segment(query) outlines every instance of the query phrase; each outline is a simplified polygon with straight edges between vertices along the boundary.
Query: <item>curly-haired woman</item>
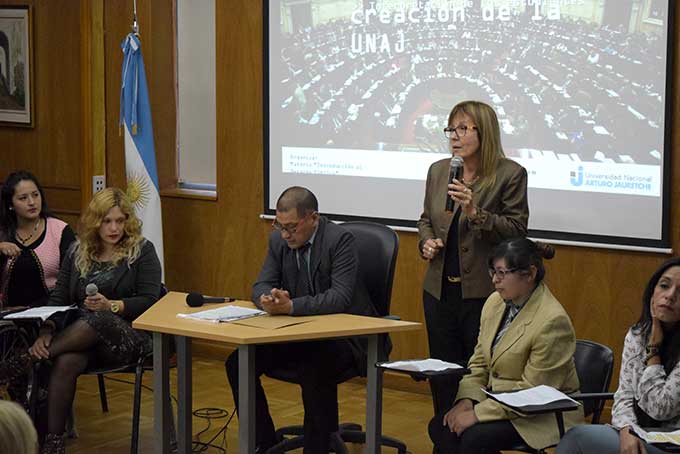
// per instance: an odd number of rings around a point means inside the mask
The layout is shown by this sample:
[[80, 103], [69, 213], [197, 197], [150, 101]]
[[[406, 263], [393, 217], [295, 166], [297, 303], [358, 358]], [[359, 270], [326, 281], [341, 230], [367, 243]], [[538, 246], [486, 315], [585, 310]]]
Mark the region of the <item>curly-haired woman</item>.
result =
[[[106, 365], [111, 366], [133, 362], [141, 354], [152, 351], [151, 339], [148, 334], [132, 329], [131, 322], [159, 299], [161, 284], [161, 266], [153, 245], [141, 235], [141, 224], [124, 192], [115, 188], [108, 188], [96, 194], [82, 217], [78, 240], [62, 264], [56, 286], [49, 299], [49, 305], [77, 305], [78, 309], [52, 317], [43, 324], [40, 335], [29, 351], [34, 360], [50, 359], [52, 363], [48, 388], [48, 432], [42, 449], [42, 453], [65, 453], [63, 434], [67, 416], [72, 405], [78, 376], [89, 367]], [[94, 283], [98, 289], [95, 295], [87, 296], [86, 287]]]

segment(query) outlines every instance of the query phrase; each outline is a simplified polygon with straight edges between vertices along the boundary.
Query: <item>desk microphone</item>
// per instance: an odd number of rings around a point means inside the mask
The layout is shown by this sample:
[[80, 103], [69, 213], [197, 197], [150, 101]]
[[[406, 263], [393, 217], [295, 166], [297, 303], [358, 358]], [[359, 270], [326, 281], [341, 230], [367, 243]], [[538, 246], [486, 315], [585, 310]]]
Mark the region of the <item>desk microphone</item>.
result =
[[199, 307], [205, 304], [212, 304], [236, 301], [236, 298], [224, 297], [217, 297], [205, 296], [201, 294], [197, 293], [189, 293], [186, 297], [186, 302], [188, 306], [193, 307]]
[[93, 283], [88, 283], [85, 289], [85, 292], [88, 297], [94, 296], [98, 293], [98, 289], [97, 285]]
[[[459, 156], [453, 156], [450, 163], [450, 169], [448, 183], [446, 184], [452, 184], [454, 179], [460, 181], [461, 179], [463, 168], [463, 159]], [[454, 201], [448, 194], [448, 188], [447, 186], [446, 203], [446, 212], [453, 212], [454, 208]]]

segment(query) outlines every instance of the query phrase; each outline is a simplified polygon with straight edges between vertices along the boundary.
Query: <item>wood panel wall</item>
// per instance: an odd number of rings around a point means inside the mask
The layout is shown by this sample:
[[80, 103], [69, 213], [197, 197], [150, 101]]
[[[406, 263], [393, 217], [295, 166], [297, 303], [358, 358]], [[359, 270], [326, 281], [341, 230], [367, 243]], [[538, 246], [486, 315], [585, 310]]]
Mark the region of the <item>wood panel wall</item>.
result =
[[[247, 298], [266, 251], [266, 236], [270, 229], [269, 222], [261, 219], [263, 193], [262, 146], [262, 8], [260, 0], [216, 1], [217, 65], [217, 200], [198, 200], [173, 193], [162, 196], [167, 285], [172, 289]], [[66, 207], [77, 203], [80, 186], [78, 171], [73, 164], [80, 141], [80, 107], [73, 99], [79, 94], [78, 60], [78, 8], [67, 2], [35, 1], [37, 113], [35, 130], [0, 128], [1, 174], [19, 166], [34, 169], [50, 188], [50, 202]], [[667, 257], [657, 254], [559, 246], [555, 259], [548, 263], [548, 284], [572, 317], [578, 336], [611, 345], [619, 359], [625, 330], [638, 318], [641, 291], [651, 273]], [[153, 113], [154, 133], [162, 188], [171, 187], [175, 179], [176, 95], [174, 80], [174, 2], [170, 0], [138, 0], [138, 14]], [[120, 42], [131, 27], [132, 0], [109, 0], [104, 3], [107, 177], [109, 185], [124, 185], [123, 141], [118, 134], [118, 106], [121, 60]], [[416, 252], [416, 234], [400, 232], [401, 250], [397, 265], [393, 297], [393, 312], [408, 320], [423, 321], [421, 288], [425, 265]], [[680, 189], [680, 154], [677, 149], [680, 129], [680, 101], [677, 88], [677, 63], [673, 70], [672, 202], [678, 200]], [[425, 332], [395, 335], [393, 358], [423, 357], [428, 353]], [[673, 249], [680, 250], [679, 209], [672, 204], [671, 229]], [[679, 60], [680, 32], [675, 31], [675, 62]], [[64, 195], [74, 191], [73, 201]]]
[[55, 214], [74, 225], [80, 212], [81, 182], [80, 168], [77, 164], [81, 159], [82, 141], [81, 114], [82, 110], [81, 95], [81, 61], [80, 2], [70, 2], [66, 5], [61, 2], [45, 0], [12, 1], [0, 0], [0, 5], [27, 4], [31, 6], [33, 15], [34, 91], [35, 126], [31, 128], [0, 126], [0, 181], [11, 171], [18, 169], [28, 169], [36, 175], [45, 189], [47, 202]]

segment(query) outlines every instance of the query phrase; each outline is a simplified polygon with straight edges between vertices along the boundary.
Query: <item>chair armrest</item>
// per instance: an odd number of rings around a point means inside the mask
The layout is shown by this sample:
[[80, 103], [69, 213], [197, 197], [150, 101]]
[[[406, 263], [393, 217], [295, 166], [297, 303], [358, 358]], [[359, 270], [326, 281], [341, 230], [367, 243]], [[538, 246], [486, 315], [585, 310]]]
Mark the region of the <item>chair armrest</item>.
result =
[[402, 319], [399, 316], [395, 315], [386, 315], [379, 318], [392, 320], [396, 320], [398, 321]]
[[614, 396], [614, 393], [607, 392], [605, 393], [575, 393], [568, 395], [575, 400], [581, 401], [604, 400], [613, 400]]

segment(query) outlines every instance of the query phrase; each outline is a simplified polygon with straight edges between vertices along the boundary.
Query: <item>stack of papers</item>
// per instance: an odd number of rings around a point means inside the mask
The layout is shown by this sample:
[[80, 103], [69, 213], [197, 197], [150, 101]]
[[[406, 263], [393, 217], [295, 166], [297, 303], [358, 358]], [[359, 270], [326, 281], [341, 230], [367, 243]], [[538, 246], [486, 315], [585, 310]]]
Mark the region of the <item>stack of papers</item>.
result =
[[40, 319], [44, 321], [54, 314], [60, 312], [76, 309], [76, 306], [40, 306], [7, 315], [2, 318], [7, 319]]
[[493, 399], [509, 407], [516, 408], [520, 408], [534, 406], [539, 406], [558, 402], [571, 403], [578, 405], [580, 404], [562, 392], [556, 389], [546, 385], [540, 385], [535, 387], [519, 391], [502, 393], [492, 393], [482, 388], [483, 391]]
[[236, 321], [265, 314], [267, 312], [260, 310], [231, 305], [221, 307], [189, 314], [179, 313], [176, 315], [179, 317], [195, 320], [207, 321], [215, 323]]
[[634, 434], [640, 438], [648, 443], [652, 444], [657, 443], [669, 443], [675, 445], [680, 445], [680, 430], [669, 432], [664, 432], [646, 431], [638, 426], [631, 426], [632, 430]]
[[382, 363], [381, 366], [385, 368], [414, 372], [434, 372], [452, 369], [462, 369], [462, 366], [454, 363], [447, 362], [437, 359], [427, 358], [429, 359], [417, 360], [407, 360]]

